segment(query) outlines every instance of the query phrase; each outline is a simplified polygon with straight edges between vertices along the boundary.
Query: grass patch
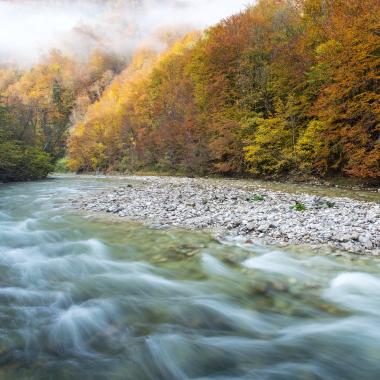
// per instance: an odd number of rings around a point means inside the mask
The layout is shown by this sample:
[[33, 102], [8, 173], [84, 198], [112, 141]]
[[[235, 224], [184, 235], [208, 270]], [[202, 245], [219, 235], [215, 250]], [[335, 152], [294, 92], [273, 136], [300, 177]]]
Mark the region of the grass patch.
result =
[[306, 205], [300, 202], [296, 201], [294, 205], [292, 206], [291, 207], [292, 210], [299, 212], [303, 212], [307, 210], [307, 209]]
[[251, 202], [261, 202], [266, 200], [266, 196], [264, 195], [259, 195], [258, 194], [254, 195], [251, 199]]

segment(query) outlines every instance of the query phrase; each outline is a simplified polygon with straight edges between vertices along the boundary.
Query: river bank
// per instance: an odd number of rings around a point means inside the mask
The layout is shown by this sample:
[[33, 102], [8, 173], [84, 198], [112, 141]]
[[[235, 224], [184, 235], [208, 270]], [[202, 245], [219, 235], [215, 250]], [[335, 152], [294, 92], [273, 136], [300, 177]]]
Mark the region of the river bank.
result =
[[162, 228], [172, 226], [190, 229], [202, 229], [211, 230], [220, 236], [256, 243], [279, 245], [308, 245], [318, 247], [322, 245], [333, 249], [368, 255], [380, 255], [380, 204], [375, 202], [366, 202], [340, 197], [330, 197], [308, 194], [269, 190], [265, 185], [243, 180], [201, 179], [172, 177], [126, 176], [115, 188], [104, 191], [96, 191], [89, 195], [73, 199], [71, 204], [76, 208], [93, 212], [105, 212], [130, 220], [139, 221], [151, 226]]

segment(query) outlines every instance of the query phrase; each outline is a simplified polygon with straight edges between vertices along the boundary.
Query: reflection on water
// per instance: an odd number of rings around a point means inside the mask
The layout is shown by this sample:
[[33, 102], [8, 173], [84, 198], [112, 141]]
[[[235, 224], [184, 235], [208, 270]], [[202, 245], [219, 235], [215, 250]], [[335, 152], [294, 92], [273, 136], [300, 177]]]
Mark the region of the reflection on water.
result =
[[113, 186], [115, 180], [106, 181], [62, 178], [45, 182], [0, 186], [0, 379], [20, 380], [49, 379], [143, 379], [301, 379], [378, 380], [380, 371], [380, 261], [373, 258], [349, 256], [338, 257], [297, 250], [279, 250], [267, 247], [240, 247], [219, 244], [206, 234], [171, 230], [151, 230], [136, 224], [70, 213], [65, 207], [68, 198], [95, 188]]

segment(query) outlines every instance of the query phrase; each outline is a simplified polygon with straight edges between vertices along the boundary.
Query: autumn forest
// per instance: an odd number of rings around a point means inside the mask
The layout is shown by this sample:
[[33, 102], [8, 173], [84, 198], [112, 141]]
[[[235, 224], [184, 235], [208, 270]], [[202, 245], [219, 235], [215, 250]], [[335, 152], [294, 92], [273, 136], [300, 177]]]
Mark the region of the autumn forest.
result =
[[378, 0], [262, 0], [203, 31], [166, 30], [160, 32], [160, 50], [141, 45], [130, 57], [121, 56], [98, 48], [85, 60], [66, 55], [57, 48], [33, 67], [17, 68], [7, 65], [0, 66], [0, 180], [10, 181], [43, 177], [54, 169], [81, 172], [132, 173], [142, 171], [202, 175], [215, 174], [274, 178], [351, 177], [376, 180], [380, 177], [380, 4]]

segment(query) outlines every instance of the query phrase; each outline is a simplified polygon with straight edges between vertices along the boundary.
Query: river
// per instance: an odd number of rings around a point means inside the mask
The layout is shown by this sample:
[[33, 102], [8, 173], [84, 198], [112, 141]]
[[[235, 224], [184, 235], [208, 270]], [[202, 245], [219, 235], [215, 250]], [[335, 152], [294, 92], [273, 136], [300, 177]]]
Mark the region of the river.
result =
[[69, 199], [96, 189], [114, 186], [116, 179], [75, 178], [63, 177], [40, 182], [0, 185], [0, 380], [71, 379], [89, 380], [204, 379], [317, 380], [378, 380], [380, 376], [380, 259], [346, 255], [341, 256], [299, 248], [280, 249], [269, 247], [222, 244], [207, 233], [183, 231], [174, 229], [155, 230], [133, 223], [76, 212], [68, 207]]

